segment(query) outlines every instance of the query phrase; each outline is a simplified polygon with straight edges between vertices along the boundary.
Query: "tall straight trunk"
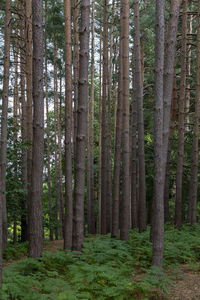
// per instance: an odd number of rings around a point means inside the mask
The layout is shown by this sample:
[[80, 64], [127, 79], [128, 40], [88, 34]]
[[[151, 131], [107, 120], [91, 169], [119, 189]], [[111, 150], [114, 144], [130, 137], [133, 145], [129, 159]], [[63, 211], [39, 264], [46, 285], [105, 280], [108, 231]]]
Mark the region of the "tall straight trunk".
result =
[[95, 70], [94, 59], [94, 49], [95, 45], [94, 40], [95, 28], [94, 24], [95, 18], [95, 1], [93, 0], [92, 3], [92, 18], [91, 29], [92, 33], [91, 48], [91, 87], [90, 108], [90, 112], [89, 133], [89, 155], [88, 159], [89, 167], [89, 176], [88, 180], [89, 180], [88, 201], [87, 209], [88, 225], [88, 233], [95, 234], [96, 230], [95, 225], [95, 208], [94, 187], [94, 145], [93, 147], [94, 141], [94, 74]]
[[122, 14], [120, 14], [120, 36], [119, 57], [119, 70], [118, 75], [119, 73], [118, 82], [118, 102], [117, 106], [116, 127], [115, 141], [114, 162], [113, 187], [113, 193], [112, 214], [112, 231], [111, 233], [112, 237], [116, 237], [118, 233], [119, 227], [119, 215], [120, 193], [120, 168], [121, 162], [120, 164], [121, 150], [122, 128], [122, 115], [123, 111], [122, 92], [123, 72], [122, 63], [122, 33], [123, 29]]
[[113, 56], [114, 34], [114, 20], [115, 6], [115, 2], [116, 1], [112, 0], [112, 15], [110, 33], [110, 46], [109, 44], [110, 52], [110, 56], [108, 62], [108, 85], [107, 112], [107, 187], [106, 208], [106, 229], [107, 233], [111, 232], [112, 220], [112, 170], [111, 153], [112, 149], [110, 148], [112, 147], [111, 142], [111, 107], [112, 89], [112, 85], [113, 63]]
[[[167, 35], [166, 52], [164, 67], [164, 79], [163, 96], [164, 100], [163, 115], [163, 157], [164, 161], [163, 170], [163, 183], [165, 183], [165, 178], [167, 170], [167, 162], [169, 139], [170, 123], [171, 113], [171, 109], [173, 94], [173, 90], [174, 76], [175, 66], [174, 68], [176, 51], [177, 33], [180, 8], [182, 0], [177, 0], [175, 1], [171, 1], [170, 14], [168, 25]], [[166, 207], [167, 202], [164, 202]]]
[[181, 61], [181, 68], [180, 91], [179, 105], [178, 126], [178, 154], [176, 174], [176, 190], [175, 213], [175, 225], [176, 225], [178, 229], [180, 229], [182, 225], [182, 189], [183, 173], [184, 151], [184, 128], [185, 130], [184, 121], [185, 96], [186, 94], [186, 74], [187, 40], [187, 14], [188, 0], [184, 0], [183, 3], [182, 29], [182, 38]]
[[121, 207], [122, 211], [121, 215], [120, 232], [120, 240], [129, 240], [130, 218], [130, 186], [129, 182], [130, 178], [129, 173], [130, 168], [129, 163], [130, 157], [129, 134], [129, 0], [121, 0], [122, 26], [123, 31], [122, 32], [122, 63], [123, 73], [122, 92], [123, 106], [122, 129], [122, 179], [123, 177], [122, 186], [122, 203]]
[[134, 229], [138, 227], [138, 213], [137, 192], [137, 111], [136, 94], [135, 75], [136, 75], [135, 71], [134, 54], [134, 46], [133, 48], [133, 52], [132, 57], [133, 55], [132, 70], [132, 84], [133, 88], [132, 107], [132, 122], [131, 143], [131, 227]]
[[26, 18], [25, 19], [25, 28], [26, 50], [26, 71], [27, 103], [27, 120], [26, 118], [27, 124], [27, 142], [28, 146], [27, 153], [27, 178], [28, 186], [27, 184], [28, 190], [28, 214], [30, 213], [29, 206], [31, 194], [31, 187], [32, 165], [32, 151], [33, 129], [33, 104], [32, 83], [32, 61], [33, 57], [32, 48], [32, 1], [26, 1], [24, 2]]
[[72, 131], [72, 60], [71, 37], [71, 4], [70, 0], [65, 0], [64, 5], [65, 27], [65, 211], [64, 234], [64, 249], [71, 250], [72, 246], [72, 237], [73, 215], [72, 192], [72, 147], [71, 143]]
[[55, 179], [54, 177], [55, 183], [55, 237], [57, 241], [59, 233], [58, 229], [59, 225], [58, 222], [59, 202], [59, 178], [58, 159], [58, 144], [57, 140], [58, 134], [58, 88], [57, 69], [57, 45], [56, 36], [54, 36], [54, 144], [55, 142], [54, 148], [55, 154], [54, 152], [55, 158]]
[[[187, 68], [188, 82], [186, 91], [185, 108], [185, 128], [186, 132], [189, 132], [190, 130], [190, 118], [189, 114], [190, 110], [190, 101], [191, 83], [191, 75], [192, 77], [191, 68], [192, 50], [192, 46], [190, 43], [187, 48]], [[193, 15], [190, 15], [189, 18], [189, 35], [192, 35], [193, 27]]]
[[75, 163], [75, 177], [74, 210], [73, 237], [73, 250], [80, 251], [82, 247], [84, 238], [84, 194], [85, 172], [85, 150], [86, 146], [87, 124], [87, 117], [88, 95], [88, 70], [89, 48], [89, 32], [90, 28], [89, 24], [90, 10], [90, 0], [81, 0], [81, 18], [80, 41], [80, 57], [79, 78], [78, 111], [76, 144]]
[[163, 147], [162, 149], [163, 141], [163, 80], [164, 58], [164, 0], [156, 0], [156, 29], [155, 52], [155, 102], [154, 125], [154, 190], [152, 222], [152, 239], [153, 243], [152, 256], [152, 265], [162, 267], [163, 258], [164, 236], [164, 204], [163, 197], [164, 193], [163, 170], [162, 171], [163, 163]]
[[[25, 71], [26, 73], [25, 67], [25, 63], [26, 59], [25, 54], [23, 50], [25, 46], [25, 34], [24, 30], [25, 20], [25, 15], [23, 15], [23, 16], [20, 20], [20, 78], [21, 100], [21, 131], [22, 141], [24, 144], [27, 143], [27, 104], [25, 100]], [[27, 151], [24, 147], [22, 150], [22, 187], [24, 191], [24, 194], [21, 200], [21, 241], [23, 242], [27, 241], [28, 235], [27, 213], [27, 188], [28, 190], [27, 183], [28, 179], [27, 178]], [[20, 10], [22, 13], [22, 8], [24, 4], [23, 1], [20, 1]]]
[[170, 218], [169, 209], [169, 193], [170, 173], [170, 161], [172, 144], [175, 127], [175, 125], [177, 109], [178, 98], [176, 72], [176, 62], [174, 65], [174, 83], [172, 99], [171, 117], [170, 126], [169, 138], [168, 147], [168, 152], [166, 166], [165, 182], [164, 191], [164, 221], [167, 222], [168, 222]]
[[198, 178], [198, 167], [199, 149], [198, 145], [199, 135], [199, 116], [200, 94], [200, 1], [198, 4], [198, 16], [197, 47], [196, 71], [196, 87], [195, 106], [194, 133], [192, 149], [191, 171], [190, 180], [190, 184], [189, 201], [191, 204], [191, 216], [189, 221], [193, 226], [196, 222], [197, 208], [197, 200]]
[[135, 44], [135, 80], [134, 78], [135, 84], [135, 96], [137, 104], [137, 111], [138, 133], [138, 151], [139, 163], [138, 167], [139, 171], [139, 188], [138, 193], [139, 191], [138, 208], [138, 223], [140, 232], [146, 230], [146, 198], [145, 167], [145, 163], [144, 140], [144, 128], [143, 105], [143, 86], [142, 79], [141, 60], [140, 37], [140, 31], [139, 8], [139, 1], [137, 0], [134, 3], [134, 12], [135, 36], [134, 40]]
[[[18, 37], [18, 16], [16, 13], [15, 17], [15, 47], [13, 47], [14, 57], [15, 70], [14, 91], [13, 115], [13, 132], [14, 152], [14, 175], [16, 182], [18, 178], [18, 155], [17, 151], [18, 133], [18, 104], [19, 100], [18, 79], [18, 65], [19, 61], [18, 60], [19, 51], [18, 42], [19, 44]], [[18, 200], [16, 199], [14, 204], [13, 211], [13, 244], [16, 244], [17, 240], [17, 212]], [[19, 1], [15, 0], [15, 9], [17, 13], [18, 10], [18, 2]]]
[[43, 9], [42, 0], [33, 0], [32, 3], [33, 31], [33, 105], [34, 108], [33, 113], [33, 153], [32, 162], [33, 160], [32, 169], [31, 187], [30, 210], [30, 217], [29, 221], [30, 223], [29, 250], [29, 257], [39, 257], [42, 255], [43, 241], [42, 206], [43, 171], [44, 142], [44, 113], [43, 90], [43, 21]]
[[[48, 187], [48, 195], [49, 215], [49, 237], [52, 242], [53, 238], [53, 227], [52, 208], [52, 202], [51, 183], [51, 173], [50, 154], [50, 129], [49, 114], [49, 110], [48, 91], [48, 73], [47, 54], [47, 34], [45, 29], [45, 87], [46, 107], [46, 116], [47, 136], [47, 167], [48, 173], [47, 177]], [[47, 0], [45, 0], [45, 24], [47, 24]]]
[[[114, 144], [115, 146], [116, 132], [116, 128], [117, 112], [117, 88], [118, 88], [117, 84], [117, 80], [115, 80], [113, 84], [113, 111], [114, 119], [113, 123], [114, 129]], [[117, 77], [118, 68], [117, 65], [118, 46], [118, 43], [117, 38], [114, 45], [114, 60], [115, 62], [114, 67], [114, 71], [113, 71], [115, 76]]]
[[73, 32], [74, 39], [73, 63], [74, 83], [74, 114], [73, 112], [74, 118], [74, 129], [73, 127], [74, 133], [73, 139], [74, 145], [74, 156], [75, 158], [76, 146], [77, 124], [77, 117], [78, 97], [78, 90], [79, 70], [79, 1], [77, 0], [73, 0]]
[[107, 119], [106, 114], [107, 116], [106, 110], [107, 96], [108, 62], [108, 5], [107, 0], [103, 0], [104, 7], [103, 24], [103, 81], [102, 114], [102, 144], [101, 155], [102, 159], [101, 170], [101, 234], [106, 234], [107, 232], [107, 223], [106, 225], [107, 217], [106, 219], [107, 211], [107, 170], [106, 172], [107, 166], [107, 125], [106, 123]]
[[[2, 106], [1, 122], [0, 155], [0, 212], [1, 219], [0, 228], [0, 239], [3, 238], [0, 241], [0, 258], [2, 255], [2, 247], [6, 249], [7, 243], [7, 221], [6, 198], [6, 169], [7, 135], [7, 128], [8, 106], [9, 82], [10, 55], [10, 43], [11, 25], [10, 21], [11, 21], [11, 0], [6, 0], [5, 9], [5, 18], [4, 49], [4, 70], [3, 83]], [[1, 261], [0, 263], [0, 274], [1, 272]], [[0, 276], [1, 278], [1, 273]]]
[[102, 127], [102, 114], [101, 110], [102, 104], [101, 106], [102, 96], [102, 25], [100, 25], [100, 47], [99, 51], [100, 55], [99, 66], [99, 148], [99, 164], [98, 183], [98, 232], [101, 233], [101, 170], [102, 162], [101, 155], [102, 139], [102, 135], [101, 131]]
[[62, 96], [61, 98], [62, 90], [62, 76], [61, 74], [60, 83], [60, 100], [58, 104], [58, 175], [59, 201], [59, 206], [60, 224], [60, 235], [62, 239], [64, 236], [64, 215], [63, 196], [63, 191], [62, 172]]

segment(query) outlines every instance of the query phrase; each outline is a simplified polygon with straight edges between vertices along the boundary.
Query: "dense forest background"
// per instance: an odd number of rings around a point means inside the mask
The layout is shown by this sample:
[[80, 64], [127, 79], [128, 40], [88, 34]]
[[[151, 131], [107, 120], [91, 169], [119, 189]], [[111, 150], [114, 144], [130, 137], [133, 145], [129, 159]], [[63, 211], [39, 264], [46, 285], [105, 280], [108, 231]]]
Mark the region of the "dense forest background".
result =
[[199, 209], [198, 192], [199, 128], [200, 80], [200, 2], [189, 0], [164, 1], [160, 0], [120, 0], [81, 0], [44, 0], [7, 0], [0, 3], [0, 90], [1, 107], [0, 173], [0, 287], [2, 279], [2, 254], [10, 244], [28, 243], [28, 258], [42, 257], [44, 239], [55, 240], [64, 239], [64, 250], [82, 251], [85, 237], [92, 235], [98, 239], [100, 234], [112, 238], [114, 243], [119, 240], [132, 242], [132, 238], [138, 239], [138, 244], [146, 241], [151, 249], [149, 259], [154, 267], [163, 268], [164, 229], [175, 228], [174, 237], [183, 234], [189, 239], [198, 227]]

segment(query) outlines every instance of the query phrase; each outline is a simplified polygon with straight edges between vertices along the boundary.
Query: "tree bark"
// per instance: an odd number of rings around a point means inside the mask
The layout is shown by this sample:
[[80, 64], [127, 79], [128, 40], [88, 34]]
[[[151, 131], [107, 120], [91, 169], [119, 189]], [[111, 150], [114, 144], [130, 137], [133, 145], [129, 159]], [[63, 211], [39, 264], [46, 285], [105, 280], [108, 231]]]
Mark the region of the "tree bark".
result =
[[130, 156], [129, 135], [129, 0], [121, 0], [122, 26], [123, 29], [122, 34], [122, 66], [123, 70], [122, 93], [123, 105], [122, 128], [122, 179], [123, 177], [122, 186], [122, 201], [121, 210], [122, 208], [120, 227], [120, 240], [129, 240], [130, 218], [130, 186], [129, 182], [130, 178], [129, 169], [130, 171], [129, 161]]
[[139, 163], [138, 167], [139, 175], [139, 185], [138, 214], [138, 218], [139, 232], [146, 231], [146, 198], [145, 167], [145, 163], [144, 140], [144, 128], [143, 105], [143, 85], [142, 81], [141, 58], [140, 35], [139, 5], [139, 0], [134, 1], [134, 13], [135, 35], [134, 39], [135, 47], [135, 57], [134, 61], [135, 65], [135, 80], [134, 78], [135, 86], [135, 95], [137, 106], [137, 112], [138, 134], [138, 151]]
[[154, 194], [152, 211], [152, 239], [153, 243], [152, 256], [152, 265], [155, 266], [162, 267], [163, 258], [164, 236], [164, 202], [163, 197], [164, 193], [163, 170], [162, 171], [163, 163], [163, 121], [163, 81], [164, 59], [164, 0], [156, 0], [156, 29], [155, 52], [155, 102], [154, 125]]
[[[48, 195], [49, 215], [49, 237], [52, 242], [53, 240], [53, 227], [52, 208], [52, 202], [51, 183], [51, 172], [50, 153], [50, 129], [49, 114], [49, 110], [48, 91], [48, 72], [47, 53], [47, 34], [45, 29], [45, 87], [46, 107], [46, 112], [47, 140], [47, 167], [48, 173], [47, 177], [48, 187]], [[45, 0], [45, 26], [47, 23], [47, 0]]]
[[84, 235], [84, 194], [85, 172], [85, 150], [86, 146], [87, 124], [87, 116], [88, 94], [88, 69], [89, 47], [89, 32], [90, 28], [89, 24], [90, 8], [90, 0], [81, 0], [81, 19], [80, 42], [80, 56], [79, 79], [78, 109], [76, 145], [75, 162], [75, 176], [74, 209], [73, 236], [73, 250], [80, 251], [83, 245]]
[[64, 0], [65, 32], [65, 212], [64, 235], [64, 249], [71, 250], [72, 246], [72, 237], [73, 215], [72, 192], [72, 147], [71, 143], [72, 131], [72, 60], [71, 37], [71, 4], [70, 0]]
[[102, 145], [101, 154], [102, 158], [101, 173], [101, 234], [106, 234], [107, 232], [107, 223], [106, 225], [107, 219], [107, 170], [106, 172], [107, 166], [107, 125], [106, 123], [107, 119], [106, 115], [107, 115], [106, 111], [107, 95], [108, 73], [108, 5], [107, 0], [103, 0], [104, 5], [103, 26], [103, 82], [102, 115]]
[[43, 176], [43, 165], [44, 143], [44, 114], [43, 91], [43, 21], [43, 9], [42, 0], [33, 0], [32, 5], [33, 29], [33, 102], [34, 106], [33, 117], [33, 139], [32, 176], [31, 181], [30, 216], [29, 222], [30, 222], [29, 250], [28, 253], [29, 257], [39, 257], [42, 255], [43, 241], [42, 211], [42, 198]]
[[176, 191], [175, 214], [175, 224], [179, 230], [180, 228], [181, 230], [182, 222], [182, 185], [183, 173], [184, 151], [184, 128], [185, 130], [184, 121], [184, 115], [186, 87], [186, 74], [187, 40], [187, 14], [188, 0], [184, 0], [183, 3], [182, 29], [182, 38], [181, 61], [181, 69], [180, 92], [179, 104], [178, 127], [178, 154], [176, 174]]
[[94, 40], [95, 28], [94, 24], [95, 18], [95, 1], [93, 0], [92, 3], [92, 17], [91, 30], [92, 34], [91, 47], [91, 89], [90, 106], [90, 110], [88, 110], [90, 115], [89, 120], [89, 155], [88, 159], [89, 169], [88, 188], [89, 186], [88, 193], [88, 203], [87, 207], [88, 227], [88, 233], [93, 234], [97, 233], [96, 232], [95, 223], [95, 208], [94, 187], [94, 145], [93, 147], [94, 141], [94, 74], [95, 70], [94, 53], [95, 42]]

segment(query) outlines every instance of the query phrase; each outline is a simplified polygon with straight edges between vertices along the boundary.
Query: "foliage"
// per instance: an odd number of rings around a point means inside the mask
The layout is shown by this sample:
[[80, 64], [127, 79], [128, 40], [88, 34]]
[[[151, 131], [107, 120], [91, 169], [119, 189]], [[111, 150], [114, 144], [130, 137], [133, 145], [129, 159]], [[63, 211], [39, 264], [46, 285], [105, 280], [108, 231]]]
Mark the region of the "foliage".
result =
[[[3, 280], [4, 284], [0, 296], [1, 299], [23, 299], [27, 300], [42, 299], [129, 299], [150, 299], [156, 292], [158, 288], [167, 293], [168, 287], [172, 282], [171, 278], [163, 271], [157, 268], [151, 268], [151, 244], [149, 240], [149, 230], [141, 234], [136, 231], [131, 232], [131, 237], [130, 241], [126, 242], [116, 239], [112, 239], [108, 236], [89, 236], [86, 238], [82, 252], [75, 252], [60, 250], [54, 253], [46, 251], [41, 259], [25, 258], [4, 268]], [[182, 231], [179, 231], [169, 224], [166, 226], [165, 241], [164, 268], [171, 271], [175, 270], [175, 266], [184, 263], [189, 263], [193, 264], [200, 260], [200, 244], [199, 237], [200, 225], [194, 227], [184, 226]], [[7, 260], [15, 259], [25, 254], [27, 250], [27, 244], [18, 244], [15, 246], [9, 246], [4, 252], [4, 258]]]

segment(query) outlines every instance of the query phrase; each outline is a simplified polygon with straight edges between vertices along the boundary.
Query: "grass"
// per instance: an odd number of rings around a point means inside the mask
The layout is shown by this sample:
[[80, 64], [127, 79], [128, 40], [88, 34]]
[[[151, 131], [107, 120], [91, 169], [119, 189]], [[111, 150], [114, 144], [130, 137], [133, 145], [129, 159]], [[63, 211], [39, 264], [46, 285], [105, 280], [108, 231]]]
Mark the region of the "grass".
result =
[[[173, 277], [173, 270], [176, 277], [177, 275], [176, 268], [181, 264], [189, 264], [197, 266], [197, 263], [200, 259], [200, 225], [194, 227], [184, 226], [182, 231], [178, 231], [172, 225], [167, 225], [165, 235], [164, 270], [170, 270], [170, 276], [161, 270], [155, 268], [151, 268], [151, 249], [152, 245], [149, 241], [149, 230], [141, 234], [135, 231], [131, 233], [130, 241], [126, 242], [116, 239], [112, 239], [108, 236], [90, 236], [85, 239], [84, 247], [81, 253], [60, 250], [54, 253], [46, 251], [41, 259], [33, 259], [23, 258], [7, 267], [4, 268], [3, 277], [3, 287], [0, 293], [0, 299], [22, 300], [65, 299], [69, 300], [78, 299], [117, 299], [153, 299], [157, 293], [157, 289], [162, 289], [166, 294], [168, 285], [172, 283]], [[11, 246], [6, 249], [4, 253], [4, 259], [16, 259], [24, 255], [27, 250], [27, 244], [16, 246]], [[200, 270], [196, 266], [196, 271]]]

